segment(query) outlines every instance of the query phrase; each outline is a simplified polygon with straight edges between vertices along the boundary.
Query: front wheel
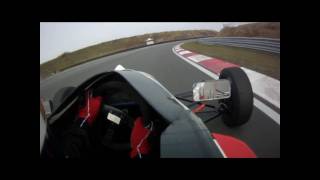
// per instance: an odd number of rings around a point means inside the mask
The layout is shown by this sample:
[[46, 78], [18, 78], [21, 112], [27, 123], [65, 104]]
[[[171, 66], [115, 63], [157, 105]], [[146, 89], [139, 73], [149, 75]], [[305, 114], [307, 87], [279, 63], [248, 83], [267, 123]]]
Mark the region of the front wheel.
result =
[[222, 119], [227, 126], [234, 127], [242, 125], [247, 122], [250, 118], [252, 112], [253, 106], [253, 93], [252, 89], [251, 84], [245, 72], [240, 68], [236, 67], [227, 68], [223, 69], [218, 79], [229, 79], [231, 86], [231, 97], [227, 99], [220, 100], [219, 103], [224, 103], [227, 107], [227, 111], [222, 115]]

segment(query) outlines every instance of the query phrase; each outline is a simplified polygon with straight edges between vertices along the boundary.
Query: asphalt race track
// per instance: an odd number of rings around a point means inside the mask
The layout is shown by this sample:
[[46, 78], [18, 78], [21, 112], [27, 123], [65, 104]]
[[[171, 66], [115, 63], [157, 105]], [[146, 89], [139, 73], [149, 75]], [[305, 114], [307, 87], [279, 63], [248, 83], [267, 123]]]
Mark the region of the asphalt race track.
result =
[[[44, 97], [46, 99], [51, 99], [54, 95], [56, 91], [65, 86], [76, 86], [91, 76], [95, 74], [115, 69], [114, 68], [119, 64], [129, 69], [133, 69], [146, 72], [152, 75], [172, 93], [175, 94], [191, 90], [192, 84], [201, 80], [211, 79], [210, 77], [181, 59], [172, 52], [172, 48], [183, 41], [155, 45], [125, 52], [101, 58], [97, 60], [71, 68], [40, 82], [40, 97]], [[275, 122], [255, 106], [250, 121], [241, 127], [231, 129], [231, 128], [226, 127], [220, 119], [215, 119], [207, 124], [210, 131], [233, 136], [244, 141], [254, 150], [258, 157], [280, 157], [280, 125]]]

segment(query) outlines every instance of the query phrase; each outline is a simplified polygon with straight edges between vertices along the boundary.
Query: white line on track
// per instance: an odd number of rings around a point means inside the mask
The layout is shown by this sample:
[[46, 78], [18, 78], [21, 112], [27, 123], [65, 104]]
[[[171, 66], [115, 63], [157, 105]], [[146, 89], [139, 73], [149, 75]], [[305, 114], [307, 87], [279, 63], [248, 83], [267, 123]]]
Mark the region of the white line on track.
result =
[[271, 118], [278, 124], [280, 125], [280, 114], [279, 114], [275, 111], [273, 110], [269, 107], [260, 101], [258, 99], [254, 98], [254, 105], [259, 109], [269, 116]]
[[[255, 98], [254, 99], [254, 105], [268, 116], [273, 120], [279, 125], [280, 125], [280, 114], [275, 111], [269, 107], [259, 100]], [[172, 52], [179, 57], [184, 60], [188, 63], [214, 79], [218, 79], [220, 77], [218, 76], [212, 72], [199, 65], [200, 64], [195, 63], [176, 52], [174, 48], [172, 48]], [[176, 47], [179, 47], [179, 49], [181, 44], [176, 45]]]

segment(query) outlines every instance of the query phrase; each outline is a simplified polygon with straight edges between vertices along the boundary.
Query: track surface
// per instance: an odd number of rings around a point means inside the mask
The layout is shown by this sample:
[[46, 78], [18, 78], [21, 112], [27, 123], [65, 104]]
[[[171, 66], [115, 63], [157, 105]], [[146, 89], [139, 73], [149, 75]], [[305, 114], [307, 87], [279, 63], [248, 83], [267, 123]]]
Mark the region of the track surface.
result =
[[[179, 41], [177, 42], [167, 43], [138, 49], [117, 54], [101, 58], [97, 60], [86, 63], [57, 74], [47, 79], [40, 82], [40, 96], [50, 100], [56, 91], [65, 86], [76, 86], [91, 76], [101, 72], [112, 70], [119, 64], [123, 65], [125, 68], [143, 71], [152, 75], [172, 93], [174, 94], [186, 91], [191, 90], [193, 82], [194, 83], [201, 80], [212, 79], [205, 74], [184, 61], [175, 55], [172, 51], [172, 47], [184, 41]], [[231, 129], [225, 126], [219, 118], [210, 122], [207, 124], [210, 131], [233, 136], [244, 141], [254, 150], [258, 157], [280, 157], [280, 125], [277, 124], [260, 110], [255, 107], [252, 114], [250, 121], [246, 124], [240, 127]]]

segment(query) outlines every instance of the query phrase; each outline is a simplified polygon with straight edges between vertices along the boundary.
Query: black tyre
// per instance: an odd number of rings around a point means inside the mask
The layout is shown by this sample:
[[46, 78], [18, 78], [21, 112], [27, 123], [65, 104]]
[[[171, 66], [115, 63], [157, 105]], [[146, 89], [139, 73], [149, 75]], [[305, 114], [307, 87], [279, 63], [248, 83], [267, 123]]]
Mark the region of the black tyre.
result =
[[53, 109], [54, 110], [56, 110], [58, 107], [65, 99], [67, 97], [74, 91], [75, 87], [66, 87], [62, 88], [56, 92], [53, 98], [53, 103], [52, 101]]
[[222, 115], [222, 119], [227, 126], [234, 127], [239, 126], [247, 122], [250, 118], [252, 112], [253, 106], [253, 93], [252, 89], [251, 84], [245, 72], [241, 68], [235, 67], [231, 67], [233, 68], [228, 68], [224, 69], [220, 74], [219, 79], [228, 79], [231, 84], [231, 97], [227, 99], [219, 100], [227, 105], [228, 111]]

